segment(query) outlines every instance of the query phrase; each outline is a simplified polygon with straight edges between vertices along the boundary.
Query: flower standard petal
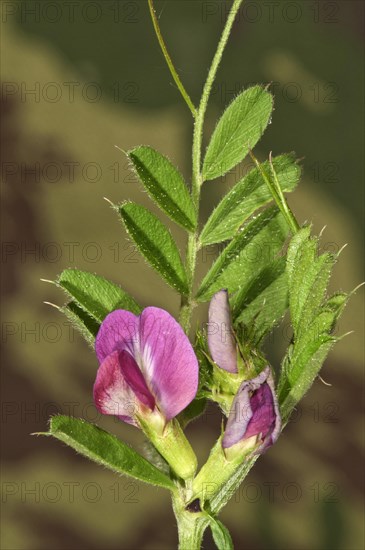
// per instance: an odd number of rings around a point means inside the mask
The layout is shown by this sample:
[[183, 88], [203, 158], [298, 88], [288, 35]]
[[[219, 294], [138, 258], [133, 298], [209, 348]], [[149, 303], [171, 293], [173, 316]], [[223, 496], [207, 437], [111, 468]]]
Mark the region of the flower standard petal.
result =
[[194, 398], [197, 392], [198, 384], [198, 362], [193, 349], [189, 340], [176, 320], [167, 312], [159, 308], [149, 307], [142, 312], [140, 319], [141, 367], [147, 384], [155, 398], [159, 408], [168, 421], [181, 412]]
[[281, 424], [279, 409], [275, 393], [273, 380], [270, 367], [266, 367], [256, 378], [249, 380], [243, 382], [234, 399], [231, 412], [229, 416], [222, 444], [225, 449], [229, 448], [241, 441], [244, 441], [255, 436], [260, 444], [255, 452], [262, 452], [275, 442], [280, 432]]
[[238, 373], [236, 343], [232, 331], [232, 326], [228, 294], [226, 290], [219, 290], [213, 297], [210, 303], [209, 308], [208, 337], [208, 345], [214, 362], [221, 368], [231, 373]]
[[96, 353], [100, 363], [115, 350], [128, 350], [133, 357], [138, 350], [139, 346], [139, 317], [128, 311], [124, 310], [116, 310], [107, 315], [101, 325], [96, 338], [95, 347]]

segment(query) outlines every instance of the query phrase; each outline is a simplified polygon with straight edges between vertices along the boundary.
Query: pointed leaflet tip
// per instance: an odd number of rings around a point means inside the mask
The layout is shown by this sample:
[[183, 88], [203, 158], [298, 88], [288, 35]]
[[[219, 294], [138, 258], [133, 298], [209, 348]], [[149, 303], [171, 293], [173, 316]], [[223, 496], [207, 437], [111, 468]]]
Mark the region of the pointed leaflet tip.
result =
[[113, 209], [117, 208], [115, 204], [109, 199], [107, 197], [103, 197], [104, 200], [110, 204]]
[[361, 283], [355, 287], [351, 293], [352, 294], [356, 293], [358, 289], [365, 285], [365, 281]]
[[123, 153], [127, 156], [128, 156], [128, 152], [116, 145], [114, 145], [114, 147]]
[[52, 303], [47, 301], [44, 301], [43, 303], [52, 307], [60, 311], [61, 309], [60, 307], [55, 304]]
[[321, 230], [319, 234], [319, 238], [321, 238], [324, 232], [327, 227], [327, 225], [325, 225]]
[[318, 377], [321, 382], [326, 386], [332, 387], [332, 384], [327, 382], [318, 374]]
[[337, 256], [337, 258], [339, 257], [342, 252], [348, 245], [348, 243], [345, 243], [338, 252], [336, 256]]
[[352, 334], [355, 334], [355, 332], [356, 331], [353, 330], [349, 331], [338, 337], [337, 337], [336, 341], [339, 341], [343, 339], [343, 338]]
[[42, 278], [40, 278], [40, 281], [56, 285], [57, 283], [54, 281]]

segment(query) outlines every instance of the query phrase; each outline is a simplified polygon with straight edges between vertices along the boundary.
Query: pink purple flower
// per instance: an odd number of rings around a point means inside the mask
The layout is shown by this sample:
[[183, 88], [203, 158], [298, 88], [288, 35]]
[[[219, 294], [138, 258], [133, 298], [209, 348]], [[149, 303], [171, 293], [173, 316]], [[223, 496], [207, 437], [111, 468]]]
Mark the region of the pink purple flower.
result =
[[198, 362], [189, 340], [176, 320], [165, 310], [154, 307], [147, 307], [139, 317], [126, 310], [116, 310], [109, 314], [102, 323], [97, 335], [95, 347], [100, 364], [94, 386], [94, 400], [97, 408], [102, 414], [117, 415], [121, 420], [138, 426], [138, 419], [151, 412], [158, 412], [167, 423], [184, 409], [195, 397], [198, 385]]
[[227, 449], [240, 442], [245, 442], [249, 440], [256, 452], [261, 453], [277, 441], [281, 428], [281, 420], [278, 403], [275, 392], [274, 383], [270, 367], [268, 365], [258, 376], [250, 380], [245, 380], [241, 385], [233, 401], [222, 443], [223, 448]]

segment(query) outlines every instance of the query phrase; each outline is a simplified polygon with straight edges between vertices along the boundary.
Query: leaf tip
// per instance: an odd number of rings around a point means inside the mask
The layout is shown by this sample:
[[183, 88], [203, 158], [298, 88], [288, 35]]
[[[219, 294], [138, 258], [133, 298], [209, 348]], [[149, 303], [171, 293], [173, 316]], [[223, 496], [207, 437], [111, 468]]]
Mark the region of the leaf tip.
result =
[[365, 281], [361, 283], [354, 288], [350, 294], [351, 296], [351, 294], [355, 294], [357, 291], [358, 290], [363, 286], [365, 285]]
[[319, 379], [325, 386], [332, 387], [332, 384], [328, 382], [325, 381], [319, 373], [318, 376]]
[[340, 249], [336, 255], [336, 258], [338, 258], [343, 251], [348, 245], [348, 243], [345, 243]]
[[127, 156], [128, 156], [128, 152], [123, 149], [120, 147], [116, 145], [114, 145], [114, 147], [123, 153]]
[[47, 301], [43, 301], [43, 303], [52, 307], [58, 310], [59, 312], [61, 309], [61, 308], [55, 304], [52, 303]]
[[40, 278], [40, 281], [45, 282], [51, 284], [58, 284], [54, 281], [42, 278]]
[[103, 197], [103, 201], [104, 200], [110, 205], [112, 209], [116, 210], [118, 208], [109, 198], [105, 197]]

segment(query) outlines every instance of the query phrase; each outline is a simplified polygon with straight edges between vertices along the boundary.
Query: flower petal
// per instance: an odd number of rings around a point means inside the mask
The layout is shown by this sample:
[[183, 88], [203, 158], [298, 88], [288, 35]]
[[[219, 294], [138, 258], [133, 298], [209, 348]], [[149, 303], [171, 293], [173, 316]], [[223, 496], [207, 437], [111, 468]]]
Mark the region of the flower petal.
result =
[[159, 408], [168, 421], [184, 409], [195, 397], [198, 386], [198, 362], [190, 342], [181, 327], [171, 315], [163, 309], [153, 307], [149, 307], [143, 310], [140, 319], [140, 328], [141, 350], [142, 355], [141, 368], [147, 384], [155, 398]]
[[247, 430], [247, 426], [252, 417], [252, 412], [250, 402], [250, 395], [248, 387], [247, 389], [248, 381], [243, 382], [234, 399], [232, 405], [229, 415], [222, 443], [223, 448], [229, 448], [243, 439]]
[[275, 419], [272, 393], [268, 384], [265, 381], [252, 395], [250, 401], [251, 409], [253, 414], [247, 426], [245, 434], [245, 439], [254, 435], [262, 434], [266, 437], [267, 433], [271, 433]]
[[135, 351], [139, 349], [139, 317], [128, 311], [124, 310], [116, 310], [107, 315], [101, 325], [96, 338], [95, 348], [98, 359], [100, 363], [109, 355], [116, 350], [121, 351], [125, 349], [130, 352], [133, 357], [135, 355]]
[[270, 367], [268, 366], [255, 378], [250, 380], [244, 381], [241, 385], [233, 402], [232, 409], [229, 416], [222, 444], [225, 449], [239, 442], [256, 435], [261, 437], [261, 444], [256, 452], [261, 452], [274, 443], [279, 435], [281, 426], [281, 421], [279, 409], [274, 387], [274, 383]]
[[115, 415], [125, 422], [136, 425], [134, 416], [138, 409], [137, 399], [135, 395], [122, 373], [119, 360], [119, 352], [115, 351], [106, 358], [99, 367], [93, 391], [95, 405], [102, 414]]
[[155, 400], [148, 387], [141, 371], [135, 360], [128, 351], [124, 350], [119, 353], [119, 362], [122, 373], [128, 385], [135, 395], [137, 399], [144, 405], [153, 410], [155, 406]]
[[209, 308], [208, 339], [208, 344], [210, 352], [215, 363], [221, 368], [229, 372], [234, 373], [238, 373], [237, 364], [237, 355], [235, 338], [232, 332], [232, 326], [228, 294], [226, 290], [219, 290], [213, 297], [210, 303]]

